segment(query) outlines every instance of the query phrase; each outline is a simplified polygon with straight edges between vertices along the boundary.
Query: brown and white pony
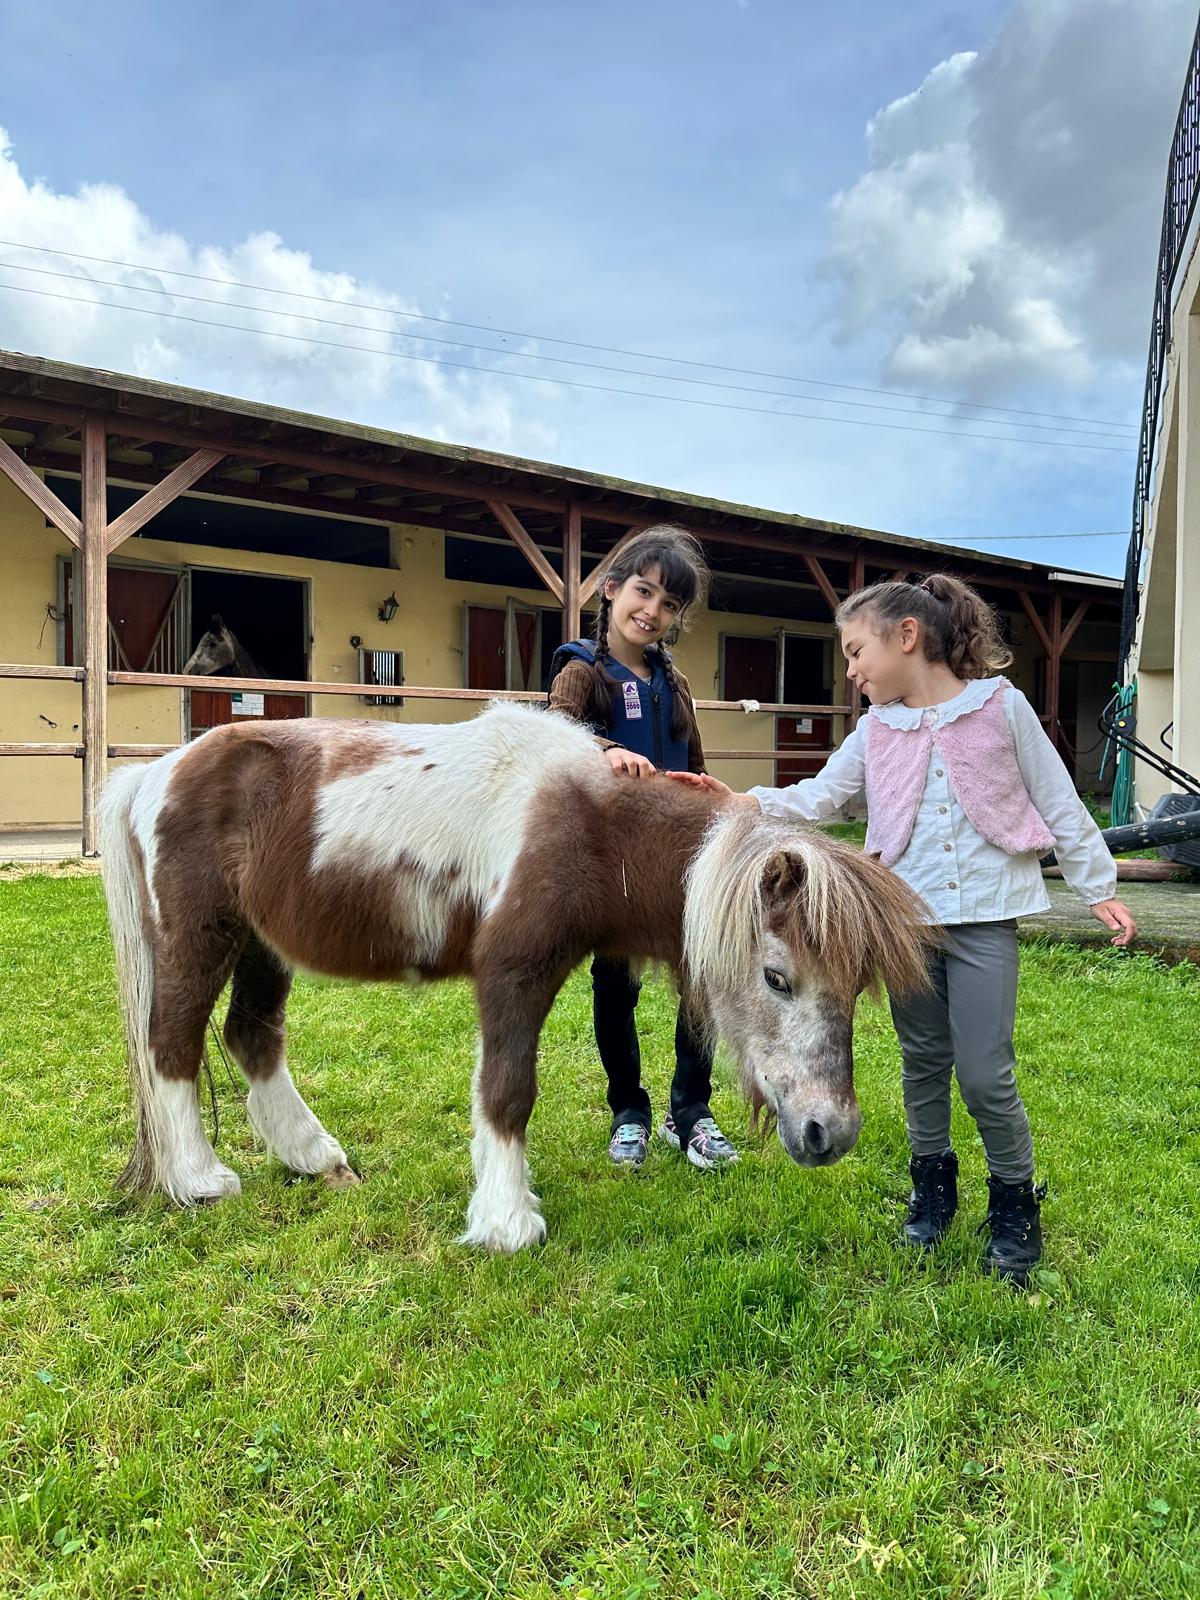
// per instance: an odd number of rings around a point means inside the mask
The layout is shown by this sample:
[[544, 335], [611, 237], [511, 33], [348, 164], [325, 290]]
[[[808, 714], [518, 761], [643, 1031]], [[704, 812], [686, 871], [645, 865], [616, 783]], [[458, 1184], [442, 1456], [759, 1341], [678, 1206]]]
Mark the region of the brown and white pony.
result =
[[186, 675], [219, 675], [252, 678], [260, 678], [265, 676], [254, 659], [224, 622], [220, 614], [214, 614], [207, 629], [181, 670]]
[[287, 1168], [341, 1185], [356, 1182], [343, 1149], [299, 1096], [285, 1063], [284, 1012], [295, 968], [361, 980], [474, 978], [481, 1034], [473, 1090], [475, 1178], [464, 1241], [508, 1252], [544, 1238], [545, 1227], [525, 1162], [525, 1133], [536, 1095], [536, 1053], [541, 1026], [564, 979], [588, 952], [661, 961], [678, 972], [687, 1002], [734, 1048], [748, 1095], [773, 1110], [783, 1145], [799, 1164], [828, 1165], [854, 1146], [862, 1122], [852, 1083], [851, 1030], [856, 995], [878, 977], [902, 992], [922, 983], [930, 935], [912, 892], [875, 861], [819, 834], [770, 821], [665, 779], [616, 778], [586, 730], [554, 713], [496, 703], [470, 722], [429, 726], [313, 720], [220, 727], [152, 765], [119, 770], [108, 783], [102, 808], [104, 870], [137, 1106], [136, 1148], [121, 1181], [189, 1205], [239, 1193], [239, 1178], [216, 1158], [200, 1120], [196, 1085], [207, 1020], [230, 973], [234, 984], [223, 1036], [249, 1082], [248, 1114], [259, 1135]]

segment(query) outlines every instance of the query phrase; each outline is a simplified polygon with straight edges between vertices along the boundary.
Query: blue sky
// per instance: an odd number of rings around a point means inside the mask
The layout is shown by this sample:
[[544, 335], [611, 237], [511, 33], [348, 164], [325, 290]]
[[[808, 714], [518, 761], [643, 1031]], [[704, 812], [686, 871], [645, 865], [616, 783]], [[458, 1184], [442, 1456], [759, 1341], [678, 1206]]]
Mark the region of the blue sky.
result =
[[[660, 0], [587, 6], [528, 0], [439, 4], [66, 4], [2, 12], [0, 238], [74, 253], [55, 258], [0, 244], [0, 282], [42, 294], [0, 289], [0, 344], [773, 507], [1105, 572], [1121, 569], [1122, 539], [998, 539], [1127, 527], [1134, 461], [1131, 433], [958, 408], [956, 402], [1134, 425], [1140, 403], [1167, 143], [1196, 14], [1183, 0], [1040, 0], [814, 6], [763, 0]], [[76, 304], [83, 296], [395, 351], [386, 358]], [[555, 337], [894, 393], [894, 398], [569, 350]], [[518, 330], [518, 339], [245, 292], [234, 281]], [[618, 396], [511, 377], [518, 369], [640, 392]], [[802, 418], [645, 399], [660, 391]], [[637, 376], [541, 363], [539, 354], [633, 368]], [[414, 340], [420, 332], [492, 346], [491, 354]], [[150, 273], [81, 262], [81, 252], [157, 269]], [[682, 374], [776, 394], [678, 384]], [[471, 363], [480, 373], [406, 360], [416, 355]], [[167, 275], [171, 267], [222, 279], [223, 288]], [[72, 273], [75, 283], [12, 269], [33, 266]], [[304, 311], [354, 324], [337, 330], [301, 319]]]

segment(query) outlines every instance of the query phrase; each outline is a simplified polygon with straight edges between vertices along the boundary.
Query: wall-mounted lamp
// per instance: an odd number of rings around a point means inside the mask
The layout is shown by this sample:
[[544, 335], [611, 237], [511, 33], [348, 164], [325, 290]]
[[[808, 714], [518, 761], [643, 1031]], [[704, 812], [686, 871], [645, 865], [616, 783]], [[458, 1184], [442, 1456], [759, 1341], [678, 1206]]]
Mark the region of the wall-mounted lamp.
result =
[[398, 609], [398, 601], [394, 591], [380, 604], [378, 611], [378, 617], [381, 622], [388, 623], [393, 619]]

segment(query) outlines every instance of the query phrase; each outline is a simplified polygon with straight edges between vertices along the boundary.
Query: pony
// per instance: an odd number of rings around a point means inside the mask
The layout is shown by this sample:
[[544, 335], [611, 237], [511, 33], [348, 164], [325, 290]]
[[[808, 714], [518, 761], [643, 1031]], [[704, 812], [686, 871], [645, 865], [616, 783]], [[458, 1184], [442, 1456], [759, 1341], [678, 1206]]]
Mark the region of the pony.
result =
[[295, 968], [358, 980], [472, 978], [478, 1001], [479, 1041], [472, 1096], [474, 1177], [463, 1242], [509, 1253], [545, 1238], [545, 1226], [526, 1162], [526, 1130], [536, 1096], [538, 1035], [560, 986], [587, 952], [654, 961], [673, 970], [692, 1014], [732, 1048], [750, 1101], [768, 1108], [787, 1153], [802, 1166], [829, 1165], [854, 1146], [862, 1121], [853, 1086], [852, 1019], [857, 994], [878, 979], [902, 994], [924, 983], [931, 935], [916, 895], [872, 858], [816, 832], [781, 824], [664, 778], [617, 778], [586, 729], [554, 712], [496, 701], [473, 720], [431, 726], [318, 719], [222, 726], [150, 765], [116, 770], [101, 804], [103, 867], [137, 1116], [135, 1147], [120, 1183], [188, 1206], [240, 1193], [239, 1177], [217, 1159], [201, 1122], [196, 1088], [206, 1024], [228, 978], [233, 980], [223, 1038], [248, 1082], [247, 1113], [256, 1132], [283, 1165], [341, 1188], [358, 1182], [344, 1150], [299, 1095], [285, 1060], [285, 1010]]
[[208, 628], [181, 670], [184, 675], [224, 675], [259, 679], [266, 676], [250, 654], [224, 622], [220, 614], [213, 614]]

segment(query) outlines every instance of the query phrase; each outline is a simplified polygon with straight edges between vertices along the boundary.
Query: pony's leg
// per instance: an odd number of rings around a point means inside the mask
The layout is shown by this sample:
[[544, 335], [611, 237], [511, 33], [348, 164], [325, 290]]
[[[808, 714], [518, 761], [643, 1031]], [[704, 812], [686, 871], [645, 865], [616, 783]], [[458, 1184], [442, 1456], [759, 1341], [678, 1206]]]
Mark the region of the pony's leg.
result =
[[[202, 1122], [196, 1090], [207, 1023], [227, 976], [234, 944], [228, 936], [201, 942], [175, 957], [160, 948], [154, 979], [153, 1021], [150, 1032], [149, 1069], [141, 1085], [138, 1148], [125, 1177], [131, 1187], [156, 1185], [180, 1205], [211, 1203], [241, 1191], [238, 1176], [217, 1159]], [[137, 1184], [138, 1175], [149, 1179], [149, 1184]]]
[[294, 1172], [311, 1175], [321, 1174], [332, 1187], [350, 1187], [358, 1182], [339, 1143], [327, 1132], [296, 1090], [285, 1060], [285, 1011], [293, 974], [270, 949], [252, 934], [235, 965], [231, 1001], [224, 1029], [224, 1040], [249, 1082], [247, 1110], [254, 1129], [280, 1161]]
[[473, 1127], [472, 1158], [476, 1181], [461, 1242], [509, 1253], [544, 1240], [546, 1231], [537, 1196], [532, 1192], [525, 1150], [526, 1129], [537, 1094], [536, 1053], [541, 1027], [569, 966], [553, 975], [543, 973], [531, 983], [515, 976], [497, 977], [484, 971], [479, 980], [480, 1042], [473, 1088]]

